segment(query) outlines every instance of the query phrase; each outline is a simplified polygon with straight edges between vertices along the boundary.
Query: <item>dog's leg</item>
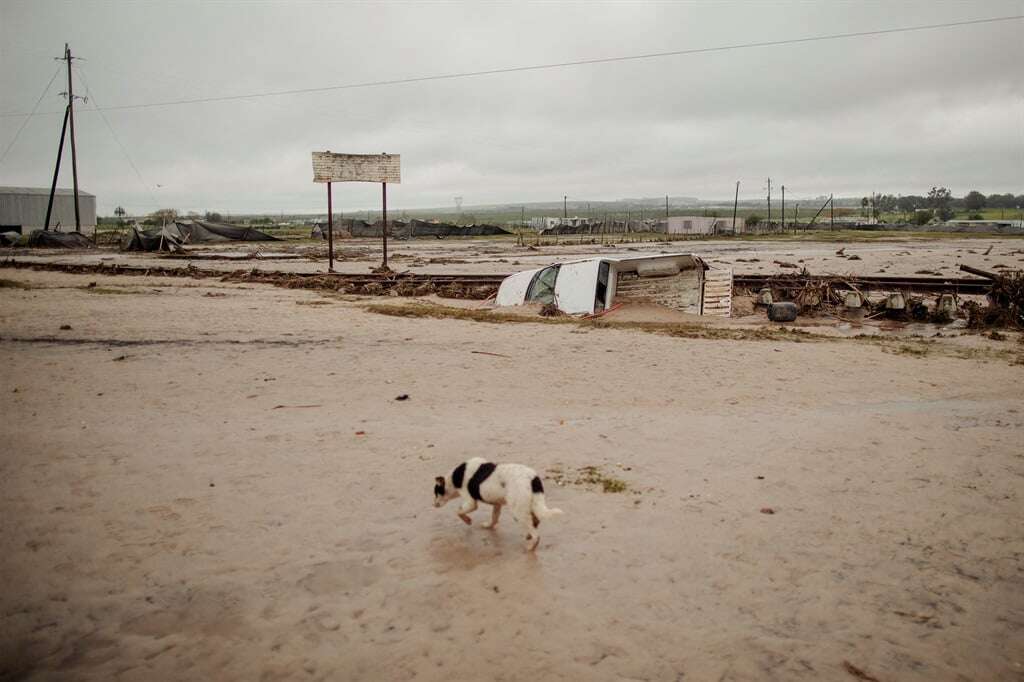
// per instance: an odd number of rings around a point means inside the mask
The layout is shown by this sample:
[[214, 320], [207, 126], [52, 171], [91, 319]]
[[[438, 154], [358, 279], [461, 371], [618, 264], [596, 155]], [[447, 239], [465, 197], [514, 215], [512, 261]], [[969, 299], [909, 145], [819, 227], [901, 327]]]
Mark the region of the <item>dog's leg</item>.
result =
[[494, 504], [492, 507], [492, 514], [490, 522], [482, 524], [482, 527], [486, 529], [491, 529], [495, 528], [499, 520], [500, 515], [501, 511], [501, 504]]
[[522, 528], [526, 534], [526, 547], [527, 551], [532, 551], [536, 549], [540, 538], [533, 524], [533, 514], [528, 508], [526, 509], [517, 509], [514, 515]]
[[459, 509], [458, 515], [461, 520], [469, 526], [472, 522], [469, 514], [476, 510], [478, 505], [476, 500], [471, 498], [463, 501], [463, 502]]

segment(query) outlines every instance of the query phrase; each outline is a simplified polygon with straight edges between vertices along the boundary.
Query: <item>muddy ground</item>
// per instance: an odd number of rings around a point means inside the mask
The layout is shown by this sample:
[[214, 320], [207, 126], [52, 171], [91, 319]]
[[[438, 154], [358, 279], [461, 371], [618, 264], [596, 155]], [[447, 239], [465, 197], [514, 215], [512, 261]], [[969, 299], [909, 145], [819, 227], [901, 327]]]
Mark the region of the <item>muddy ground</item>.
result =
[[[737, 274], [794, 273], [805, 267], [812, 274], [934, 276], [969, 277], [958, 269], [962, 263], [993, 272], [1024, 267], [1024, 238], [875, 239], [870, 241], [807, 241], [775, 240], [745, 241], [736, 239], [622, 242], [601, 244], [588, 237], [560, 237], [557, 244], [547, 237], [539, 247], [533, 244], [518, 245], [514, 238], [468, 238], [391, 240], [389, 264], [395, 270], [422, 273], [467, 273], [506, 274], [555, 262], [604, 255], [640, 255], [650, 253], [695, 253], [715, 265], [731, 267]], [[252, 268], [290, 272], [326, 272], [327, 246], [321, 241], [293, 240], [273, 243], [247, 243], [190, 246], [186, 257], [120, 252], [112, 248], [90, 251], [76, 251], [0, 248], [0, 257], [73, 263], [96, 263], [193, 267], [217, 270]], [[378, 239], [346, 239], [336, 242], [336, 271], [363, 274], [380, 265], [382, 250]]]
[[[1024, 680], [1024, 439], [1023, 346], [1014, 333], [1001, 342], [974, 335], [930, 339], [831, 338], [745, 325], [633, 328], [515, 321], [500, 323], [418, 317], [430, 303], [347, 297], [211, 280], [94, 276], [2, 269], [0, 295], [0, 414], [4, 415], [0, 510], [0, 679], [519, 680], [858, 680]], [[507, 518], [495, 532], [461, 524], [452, 508], [431, 508], [432, 479], [473, 455], [532, 465], [546, 476], [549, 502], [567, 513], [541, 525], [541, 547], [530, 555]]]

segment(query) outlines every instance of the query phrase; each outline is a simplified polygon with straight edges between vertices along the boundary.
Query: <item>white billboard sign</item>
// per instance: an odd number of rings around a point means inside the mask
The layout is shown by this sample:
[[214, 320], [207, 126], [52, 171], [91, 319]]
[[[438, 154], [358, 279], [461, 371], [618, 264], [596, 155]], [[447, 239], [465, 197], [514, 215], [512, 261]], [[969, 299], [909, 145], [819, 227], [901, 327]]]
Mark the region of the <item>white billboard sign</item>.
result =
[[326, 152], [312, 152], [312, 161], [315, 183], [340, 182], [368, 182], [396, 184], [400, 183], [400, 154], [343, 154]]

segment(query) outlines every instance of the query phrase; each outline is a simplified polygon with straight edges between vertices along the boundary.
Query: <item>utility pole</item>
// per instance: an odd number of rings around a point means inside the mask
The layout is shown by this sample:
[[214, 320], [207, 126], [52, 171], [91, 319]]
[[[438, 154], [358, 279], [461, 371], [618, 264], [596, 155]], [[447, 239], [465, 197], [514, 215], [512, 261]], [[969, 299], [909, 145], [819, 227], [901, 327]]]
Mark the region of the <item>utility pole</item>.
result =
[[830, 212], [830, 230], [834, 230], [834, 199], [833, 194], [830, 194], [829, 200]]
[[770, 176], [767, 180], [767, 223], [770, 231], [771, 215], [771, 181]]
[[76, 231], [81, 232], [79, 200], [79, 189], [77, 171], [77, 157], [74, 127], [74, 112], [73, 105], [75, 98], [73, 91], [72, 66], [73, 59], [68, 43], [65, 43], [65, 56], [54, 59], [67, 61], [67, 88], [66, 95], [68, 99], [55, 168], [53, 181], [48, 206], [45, 229], [48, 229], [59, 171], [66, 132], [70, 123], [70, 139], [72, 155], [73, 184]]
[[65, 59], [67, 63], [68, 91], [68, 109], [70, 124], [70, 140], [72, 155], [73, 184], [76, 232], [81, 232], [79, 201], [79, 189], [77, 171], [77, 161], [74, 118], [74, 101], [72, 71], [72, 55], [68, 44], [66, 42], [65, 47]]
[[563, 224], [567, 219], [567, 197], [565, 194], [563, 197]]
[[62, 128], [51, 189], [46, 216], [44, 231], [48, 231], [49, 228], [56, 186], [58, 178], [68, 123], [69, 113], [68, 107], [66, 107]]
[[669, 217], [669, 199], [668, 195], [666, 195], [665, 200], [665, 209], [666, 225]]
[[733, 219], [732, 224], [734, 235], [736, 231], [736, 225], [738, 202], [738, 192], [740, 184], [740, 181], [737, 181], [736, 184], [734, 203]]
[[782, 196], [781, 212], [782, 216], [781, 219], [782, 227], [782, 231], [785, 232], [785, 186], [783, 185], [781, 186]]

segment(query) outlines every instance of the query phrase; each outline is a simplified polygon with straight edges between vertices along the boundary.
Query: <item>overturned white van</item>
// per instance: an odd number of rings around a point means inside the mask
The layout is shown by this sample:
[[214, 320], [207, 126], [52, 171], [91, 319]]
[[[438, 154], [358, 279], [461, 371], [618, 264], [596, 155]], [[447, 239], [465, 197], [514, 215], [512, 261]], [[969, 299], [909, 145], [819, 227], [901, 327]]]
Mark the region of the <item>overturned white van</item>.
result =
[[596, 314], [627, 303], [656, 304], [691, 314], [731, 316], [732, 270], [712, 267], [693, 254], [665, 254], [633, 257], [599, 257], [562, 263], [514, 274], [503, 280], [496, 295], [496, 306], [515, 306], [530, 303], [554, 304], [561, 311], [570, 314]]

